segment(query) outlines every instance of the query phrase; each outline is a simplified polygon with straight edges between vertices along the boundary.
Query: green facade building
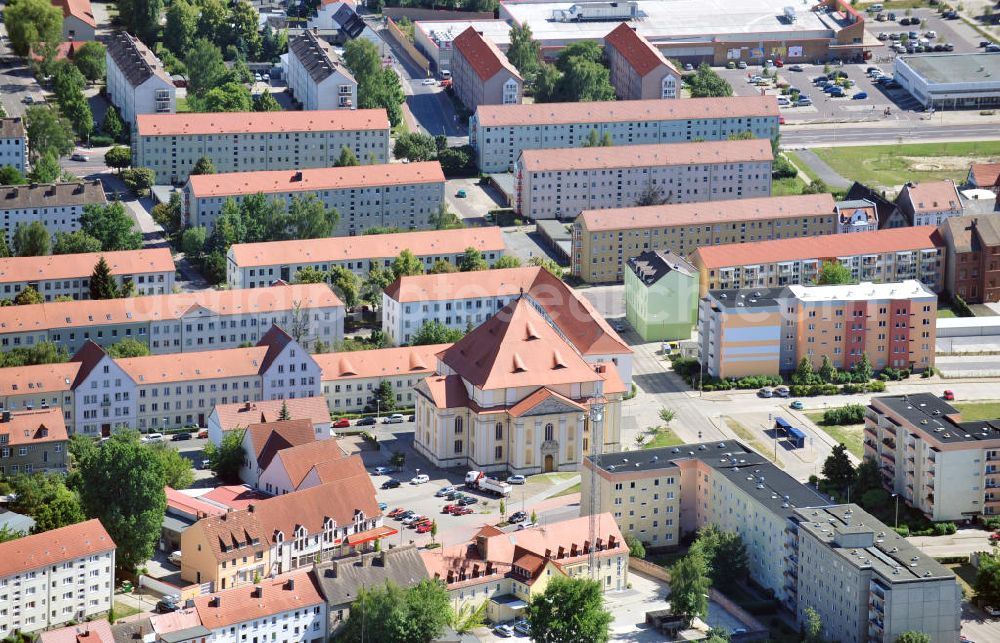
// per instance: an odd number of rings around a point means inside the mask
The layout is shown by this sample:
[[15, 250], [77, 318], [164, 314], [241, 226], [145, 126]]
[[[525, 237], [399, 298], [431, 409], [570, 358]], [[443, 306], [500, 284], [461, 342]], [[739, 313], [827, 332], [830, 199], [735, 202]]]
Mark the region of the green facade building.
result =
[[698, 291], [698, 273], [695, 267], [682, 257], [667, 251], [648, 251], [628, 260], [624, 271], [626, 318], [644, 341], [668, 341], [689, 339], [697, 319]]

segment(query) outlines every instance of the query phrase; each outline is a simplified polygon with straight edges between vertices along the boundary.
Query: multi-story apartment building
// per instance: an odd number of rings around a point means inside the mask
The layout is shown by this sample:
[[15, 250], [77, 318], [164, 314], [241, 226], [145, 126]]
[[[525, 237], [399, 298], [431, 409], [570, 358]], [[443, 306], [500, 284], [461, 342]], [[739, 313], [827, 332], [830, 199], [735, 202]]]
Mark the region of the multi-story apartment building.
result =
[[301, 34], [290, 39], [288, 46], [288, 86], [293, 96], [302, 106], [302, 110], [318, 110], [355, 109], [357, 105], [357, 82], [331, 45], [321, 38], [316, 30], [303, 30]]
[[316, 354], [312, 356], [322, 370], [322, 391], [331, 413], [361, 412], [369, 408], [386, 414], [391, 411], [376, 406], [374, 395], [382, 380], [389, 382], [394, 393], [397, 408], [412, 408], [415, 403], [415, 386], [427, 376], [433, 374], [436, 363], [436, 354], [448, 348], [451, 344], [426, 345], [397, 347], [366, 351], [362, 354], [355, 352]]
[[772, 157], [770, 142], [762, 139], [707, 142], [532, 150], [522, 152], [515, 166], [515, 211], [532, 219], [572, 219], [585, 210], [628, 207], [649, 195], [664, 202], [682, 203], [770, 196]]
[[471, 26], [454, 39], [451, 64], [452, 86], [457, 96], [471, 113], [480, 105], [503, 105], [520, 104], [523, 96], [523, 79], [518, 71], [492, 41]]
[[847, 642], [893, 642], [904, 630], [927, 632], [935, 640], [954, 640], [959, 631], [961, 593], [953, 573], [909, 544], [907, 540], [855, 505], [830, 505], [830, 500], [795, 479], [756, 452], [734, 440], [587, 457], [583, 465], [581, 509], [585, 516], [596, 493], [598, 511], [611, 511], [622, 533], [654, 546], [675, 545], [701, 527], [710, 524], [739, 535], [747, 550], [750, 575], [804, 623], [806, 607], [820, 612], [825, 638]]
[[429, 270], [436, 261], [445, 261], [458, 267], [466, 249], [472, 247], [479, 251], [491, 267], [505, 252], [505, 243], [499, 227], [471, 227], [452, 230], [419, 231], [379, 235], [366, 235], [349, 238], [337, 237], [303, 240], [237, 244], [232, 245], [227, 255], [227, 282], [230, 288], [263, 288], [278, 280], [291, 283], [299, 270], [306, 268], [325, 271], [340, 267], [350, 270], [359, 277], [365, 277], [371, 269], [388, 267], [403, 250], [410, 250]]
[[680, 99], [682, 82], [681, 74], [663, 55], [660, 50], [637, 32], [635, 27], [627, 23], [622, 23], [604, 37], [604, 52], [609, 64], [611, 84], [615, 87], [616, 93], [621, 100]]
[[470, 144], [475, 148], [480, 170], [484, 172], [503, 172], [511, 170], [524, 149], [579, 148], [595, 130], [598, 136], [610, 135], [614, 146], [690, 142], [698, 140], [723, 141], [730, 135], [751, 132], [756, 138], [771, 139], [777, 135], [779, 115], [776, 99], [771, 96], [756, 97], [702, 98], [673, 101], [660, 100], [565, 103], [542, 103], [515, 105], [481, 105], [469, 120]]
[[206, 427], [206, 418], [216, 404], [242, 403], [316, 396], [320, 391], [320, 370], [307, 351], [277, 327], [273, 327], [255, 346], [182, 355], [154, 355], [136, 358], [113, 359], [98, 345], [89, 341], [65, 364], [13, 367], [2, 369], [0, 380], [0, 403], [5, 411], [61, 407], [68, 432], [107, 436], [115, 429], [127, 427], [145, 431], [196, 425]]
[[94, 41], [97, 23], [92, 8], [90, 0], [53, 0], [53, 4], [61, 9], [63, 14], [63, 39], [69, 41]]
[[700, 295], [705, 296], [709, 290], [723, 290], [747, 288], [771, 288], [794, 285], [809, 285], [816, 282], [824, 262], [836, 262], [850, 269], [853, 280], [879, 283], [918, 280], [935, 292], [942, 292], [947, 252], [941, 233], [933, 225], [814, 237], [807, 237], [701, 247], [690, 256], [700, 275]]
[[969, 304], [1000, 301], [1000, 217], [993, 215], [977, 216], [968, 215], [948, 218], [939, 226], [947, 249], [945, 277], [945, 290], [952, 295], [958, 295]]
[[698, 299], [697, 271], [693, 265], [683, 258], [670, 252], [660, 251], [643, 251], [639, 256], [628, 259], [625, 277], [625, 303], [626, 319], [644, 341], [688, 340], [697, 321]]
[[187, 225], [212, 228], [227, 200], [239, 202], [249, 195], [260, 193], [287, 204], [294, 198], [316, 197], [328, 208], [335, 209], [340, 215], [334, 232], [335, 236], [356, 236], [373, 227], [397, 227], [403, 229], [428, 228], [432, 214], [437, 211], [444, 198], [444, 175], [438, 161], [405, 164], [400, 163], [346, 167], [333, 167], [299, 170], [282, 170], [200, 175], [191, 175], [184, 188], [184, 217]]
[[879, 226], [878, 211], [875, 203], [866, 199], [854, 199], [850, 200], [838, 201], [835, 205], [838, 223], [837, 233], [864, 232], [878, 230]]
[[157, 182], [185, 183], [199, 158], [209, 158], [220, 173], [333, 167], [345, 146], [363, 163], [378, 164], [389, 162], [389, 119], [384, 109], [350, 110], [327, 110], [233, 113], [175, 114], [147, 114], [139, 116], [133, 136], [133, 165], [147, 167], [155, 171]]
[[277, 643], [322, 643], [327, 641], [327, 605], [312, 574], [306, 571], [289, 574], [281, 578], [269, 578], [251, 586], [241, 587], [199, 596], [194, 599], [194, 606], [202, 626], [210, 631], [210, 636], [200, 638], [222, 643], [245, 643], [251, 637], [259, 641], [271, 641]]
[[89, 340], [107, 348], [127, 336], [144, 342], [154, 354], [176, 353], [231, 348], [250, 342], [256, 342], [275, 324], [291, 329], [298, 324], [302, 343], [308, 345], [317, 340], [332, 342], [343, 338], [344, 306], [327, 285], [321, 284], [296, 284], [251, 290], [207, 291], [93, 301], [65, 301], [0, 308], [0, 349], [29, 346], [48, 341], [75, 352]]
[[120, 111], [123, 121], [135, 131], [137, 117], [141, 114], [173, 114], [176, 110], [176, 89], [164, 65], [146, 45], [136, 37], [122, 30], [111, 35], [106, 42], [107, 98]]
[[963, 421], [959, 410], [929, 392], [916, 394], [873, 397], [865, 415], [865, 458], [878, 464], [885, 487], [912, 507], [921, 511], [932, 521], [955, 521], [1000, 514], [1000, 420]]
[[182, 533], [181, 579], [189, 583], [210, 584], [215, 591], [255, 584], [255, 579], [268, 579], [297, 570], [311, 568], [314, 563], [341, 557], [371, 548], [376, 540], [398, 532], [394, 529], [382, 526], [383, 517], [377, 504], [370, 474], [363, 472], [302, 490], [257, 501], [243, 509], [203, 518]]
[[15, 475], [19, 473], [31, 474], [35, 472], [55, 471], [65, 473], [68, 436], [62, 410], [58, 407], [14, 412], [7, 410], [0, 412], [0, 475]]
[[26, 131], [22, 117], [14, 117], [10, 118], [0, 118], [0, 166], [12, 166], [23, 174], [27, 174], [28, 154], [28, 147]]
[[485, 271], [405, 276], [398, 279], [388, 287], [383, 295], [383, 330], [396, 344], [406, 344], [425, 322], [436, 321], [450, 328], [464, 330], [479, 326], [510, 303], [522, 298], [532, 305], [588, 363], [613, 362], [626, 387], [631, 387], [632, 365], [632, 350], [594, 309], [587, 299], [543, 268], [536, 266]]
[[628, 587], [628, 548], [617, 525], [607, 512], [596, 518], [597, 538], [590, 543], [589, 518], [573, 518], [517, 531], [516, 538], [490, 525], [479, 530], [470, 541], [425, 551], [421, 555], [429, 575], [444, 583], [455, 610], [474, 609], [487, 602], [486, 617], [496, 623], [513, 620], [517, 616], [523, 616], [523, 605], [533, 597], [543, 593], [550, 579], [555, 576], [595, 578], [604, 592], [622, 591]]
[[153, 248], [140, 250], [99, 253], [87, 253], [34, 257], [20, 257], [0, 258], [0, 299], [11, 299], [26, 288], [33, 288], [48, 302], [60, 297], [69, 297], [75, 299], [90, 299], [90, 277], [102, 257], [108, 265], [112, 276], [120, 288], [130, 283], [138, 295], [170, 294], [173, 290], [176, 269], [169, 248]]
[[557, 326], [525, 296], [502, 307], [494, 316], [437, 356], [436, 372], [417, 385], [414, 448], [438, 467], [465, 467], [477, 470], [525, 473], [576, 470], [590, 449], [590, 440], [601, 440], [607, 450], [617, 449], [620, 442], [621, 400], [626, 389], [613, 362], [588, 363], [572, 343], [563, 338]]
[[9, 637], [20, 633], [29, 634], [74, 621], [81, 621], [112, 609], [115, 580], [115, 544], [99, 521], [94, 519], [88, 521], [16, 539], [0, 544], [0, 636]]
[[899, 214], [894, 221], [886, 222], [887, 227], [938, 225], [948, 218], [965, 214], [962, 200], [954, 181], [944, 180], [905, 184], [896, 201], [899, 208]]
[[59, 232], [77, 232], [80, 228], [79, 220], [85, 206], [91, 204], [105, 205], [107, 201], [101, 182], [96, 179], [91, 181], [51, 184], [36, 184], [0, 187], [0, 217], [9, 246], [12, 241], [14, 233], [18, 225], [26, 225], [39, 220], [54, 237]]
[[826, 193], [736, 200], [715, 200], [699, 203], [686, 203], [599, 210], [584, 210], [573, 225], [571, 261], [573, 274], [588, 282], [608, 282], [623, 281], [625, 262], [647, 250], [671, 251], [685, 258], [699, 248], [715, 245], [832, 234], [837, 230], [833, 198]]
[[807, 358], [818, 370], [825, 355], [837, 369], [851, 369], [865, 354], [876, 372], [888, 367], [921, 372], [933, 366], [935, 353], [937, 296], [924, 285], [914, 280], [895, 283], [824, 286], [792, 286], [754, 290], [712, 290], [699, 303], [699, 334], [703, 368], [713, 377], [726, 378], [768, 374], [773, 375], [792, 371], [802, 358]]
[[315, 436], [330, 435], [332, 421], [325, 398], [319, 395], [281, 400], [264, 400], [217, 404], [210, 414], [208, 423], [209, 439], [218, 446], [225, 434], [233, 430], [243, 430], [256, 423], [276, 422], [285, 410], [292, 419], [308, 418], [312, 422]]

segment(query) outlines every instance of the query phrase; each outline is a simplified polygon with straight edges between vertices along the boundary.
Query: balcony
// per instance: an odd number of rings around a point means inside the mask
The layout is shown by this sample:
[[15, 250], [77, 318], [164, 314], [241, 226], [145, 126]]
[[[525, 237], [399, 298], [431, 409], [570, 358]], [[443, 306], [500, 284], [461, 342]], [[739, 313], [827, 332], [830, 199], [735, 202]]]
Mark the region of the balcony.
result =
[[895, 461], [894, 456], [890, 452], [884, 451], [880, 453], [881, 458], [886, 461], [886, 465], [891, 465], [894, 469]]

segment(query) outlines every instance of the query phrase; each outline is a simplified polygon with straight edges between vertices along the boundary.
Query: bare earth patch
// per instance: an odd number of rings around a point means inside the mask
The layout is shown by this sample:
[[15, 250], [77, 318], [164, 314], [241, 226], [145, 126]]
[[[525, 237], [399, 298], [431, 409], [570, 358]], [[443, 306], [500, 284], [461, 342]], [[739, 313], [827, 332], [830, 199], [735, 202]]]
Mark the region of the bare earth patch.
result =
[[900, 158], [908, 163], [912, 170], [917, 171], [943, 171], [962, 170], [967, 169], [972, 163], [994, 163], [1000, 161], [1000, 158], [991, 156], [951, 156], [929, 157], [914, 157], [902, 156]]

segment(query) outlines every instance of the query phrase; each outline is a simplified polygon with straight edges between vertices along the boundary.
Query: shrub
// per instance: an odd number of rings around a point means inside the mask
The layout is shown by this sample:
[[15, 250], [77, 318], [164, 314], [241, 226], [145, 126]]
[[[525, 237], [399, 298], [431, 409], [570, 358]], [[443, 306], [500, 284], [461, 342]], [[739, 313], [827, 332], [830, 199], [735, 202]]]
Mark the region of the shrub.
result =
[[[823, 420], [823, 424], [828, 425], [840, 425], [859, 424], [864, 421], [865, 407], [859, 404], [849, 404], [844, 407], [829, 409], [824, 412]], [[848, 387], [853, 385], [845, 385], [844, 390], [846, 393]]]
[[90, 136], [90, 142], [91, 146], [96, 147], [102, 147], [109, 146], [113, 145], [115, 141], [112, 137], [105, 135], [95, 135]]
[[901, 536], [904, 537], [910, 537], [910, 531], [908, 526], [904, 524], [894, 530]]
[[940, 536], [945, 535], [951, 535], [957, 532], [957, 526], [951, 522], [940, 522], [934, 524], [932, 530], [933, 528], [934, 535]]
[[993, 531], [1000, 530], [1000, 516], [991, 516], [983, 519], [983, 523], [986, 529]]
[[865, 385], [867, 392], [884, 392], [886, 389], [886, 385], [884, 381], [875, 380], [870, 382]]

